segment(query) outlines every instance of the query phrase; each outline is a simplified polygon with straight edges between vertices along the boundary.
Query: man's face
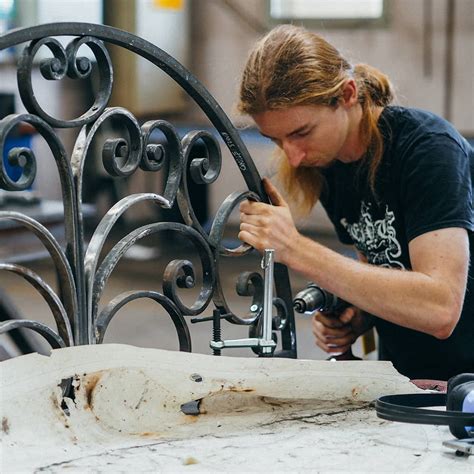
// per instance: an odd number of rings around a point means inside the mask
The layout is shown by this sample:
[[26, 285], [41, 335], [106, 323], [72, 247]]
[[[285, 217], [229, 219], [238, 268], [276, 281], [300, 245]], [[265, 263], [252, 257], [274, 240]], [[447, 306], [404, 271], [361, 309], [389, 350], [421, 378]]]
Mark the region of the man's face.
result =
[[319, 105], [303, 105], [295, 106], [284, 109], [270, 110], [254, 115], [253, 118], [262, 135], [271, 139], [284, 151], [291, 166], [296, 167], [326, 167], [332, 164], [335, 160], [348, 161], [346, 157], [351, 126], [350, 116], [347, 108], [340, 104], [334, 107]]

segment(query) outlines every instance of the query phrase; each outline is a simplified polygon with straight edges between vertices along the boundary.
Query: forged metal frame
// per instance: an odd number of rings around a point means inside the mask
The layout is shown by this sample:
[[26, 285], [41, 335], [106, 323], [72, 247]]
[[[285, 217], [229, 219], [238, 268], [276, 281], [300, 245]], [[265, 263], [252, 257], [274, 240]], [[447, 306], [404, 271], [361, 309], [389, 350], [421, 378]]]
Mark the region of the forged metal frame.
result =
[[[185, 317], [201, 314], [212, 303], [230, 323], [248, 325], [252, 337], [259, 333], [263, 299], [262, 277], [256, 272], [244, 272], [237, 281], [237, 293], [243, 296], [254, 296], [248, 313], [244, 318], [232, 313], [225, 300], [219, 276], [219, 255], [241, 257], [252, 249], [244, 244], [236, 249], [227, 249], [221, 244], [225, 226], [233, 209], [244, 199], [269, 202], [256, 168], [237, 131], [215, 100], [196, 78], [173, 58], [156, 46], [134, 35], [112, 27], [82, 23], [58, 23], [13, 30], [0, 37], [0, 51], [26, 43], [17, 68], [19, 94], [28, 113], [11, 115], [0, 121], [0, 151], [3, 155], [6, 136], [21, 122], [30, 123], [45, 140], [50, 148], [58, 168], [65, 211], [66, 248], [64, 252], [55, 239], [42, 225], [21, 214], [5, 211], [0, 213], [0, 219], [13, 219], [36, 234], [46, 247], [54, 262], [60, 285], [58, 295], [33, 272], [17, 265], [0, 264], [0, 269], [20, 274], [40, 292], [49, 304], [57, 325], [57, 332], [30, 320], [17, 320], [0, 323], [0, 334], [19, 327], [32, 329], [43, 335], [52, 346], [100, 343], [113, 316], [127, 303], [139, 298], [148, 298], [157, 302], [170, 315], [177, 330], [180, 350], [191, 351], [191, 341]], [[218, 179], [221, 167], [220, 142], [208, 131], [192, 131], [181, 139], [173, 126], [164, 120], [153, 120], [141, 125], [129, 111], [119, 107], [107, 108], [113, 81], [113, 66], [104, 42], [125, 48], [150, 61], [176, 81], [200, 107], [214, 126], [232, 155], [249, 189], [232, 193], [222, 204], [214, 219], [209, 236], [202, 227], [195, 216], [188, 191], [187, 174], [195, 183], [208, 184]], [[163, 293], [155, 291], [131, 291], [117, 296], [99, 311], [99, 304], [103, 289], [113, 269], [129, 247], [146, 236], [165, 230], [175, 232], [189, 240], [198, 252], [201, 261], [203, 283], [196, 301], [190, 306], [182, 303], [176, 289], [194, 287], [196, 280], [193, 264], [186, 260], [174, 260], [169, 263], [163, 276]], [[168, 172], [163, 195], [144, 193], [126, 196], [109, 210], [98, 225], [86, 250], [85, 248], [82, 213], [83, 168], [93, 139], [106, 121], [118, 119], [127, 132], [125, 138], [112, 138], [105, 140], [102, 152], [104, 168], [113, 177], [131, 176], [139, 167], [148, 172], [156, 172], [168, 161]], [[40, 47], [47, 47], [54, 57], [40, 61], [40, 71], [45, 80], [80, 79], [88, 77], [94, 67], [98, 69], [99, 85], [94, 104], [79, 117], [69, 120], [58, 119], [44, 111], [35, 96], [32, 81], [33, 60]], [[186, 225], [168, 222], [153, 223], [134, 230], [126, 236], [99, 262], [99, 255], [109, 234], [117, 220], [127, 209], [139, 202], [147, 201], [168, 209], [176, 201]], [[274, 330], [281, 332], [281, 356], [296, 357], [296, 340], [291, 291], [286, 267], [275, 264], [276, 311], [273, 323]], [[27, 189], [35, 179], [37, 163], [33, 151], [27, 148], [15, 148], [9, 152], [9, 162], [21, 167], [22, 173], [17, 182], [10, 179], [0, 159], [0, 188], [12, 191]], [[70, 160], [54, 128], [80, 128]], [[191, 152], [197, 143], [204, 145], [207, 157], [191, 159]], [[84, 57], [78, 57], [78, 49], [87, 44], [95, 57], [95, 63]], [[166, 139], [166, 145], [150, 143], [151, 133], [158, 129]], [[65, 49], [57, 39], [58, 35], [74, 37]]]

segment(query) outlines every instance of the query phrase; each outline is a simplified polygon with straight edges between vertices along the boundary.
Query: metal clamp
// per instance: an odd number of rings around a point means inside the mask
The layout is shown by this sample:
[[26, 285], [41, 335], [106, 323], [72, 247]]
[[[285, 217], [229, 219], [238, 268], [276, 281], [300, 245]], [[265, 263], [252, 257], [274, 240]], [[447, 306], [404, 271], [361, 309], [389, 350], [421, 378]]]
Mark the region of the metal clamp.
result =
[[276, 346], [275, 342], [272, 338], [272, 320], [273, 298], [273, 281], [274, 259], [274, 249], [265, 249], [261, 263], [261, 267], [264, 272], [264, 297], [262, 319], [262, 338], [252, 338], [229, 340], [215, 340], [210, 342], [210, 347], [215, 350], [220, 350], [226, 348], [240, 348], [244, 347], [255, 348], [260, 348], [261, 355], [268, 356], [272, 354]]
[[456, 451], [456, 455], [461, 456], [466, 455], [468, 456], [474, 454], [474, 438], [468, 438], [464, 439], [454, 439], [443, 442], [443, 446], [447, 447]]

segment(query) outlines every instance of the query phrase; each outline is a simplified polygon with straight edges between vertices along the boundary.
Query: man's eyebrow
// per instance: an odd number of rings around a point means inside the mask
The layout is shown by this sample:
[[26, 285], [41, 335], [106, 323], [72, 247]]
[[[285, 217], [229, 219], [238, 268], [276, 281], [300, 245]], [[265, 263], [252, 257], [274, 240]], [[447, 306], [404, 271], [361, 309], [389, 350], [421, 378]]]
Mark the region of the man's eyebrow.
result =
[[[308, 124], [304, 124], [306, 125], [301, 126], [294, 130], [290, 132], [285, 136], [288, 137], [297, 134], [306, 129], [311, 125]], [[262, 136], [271, 140], [274, 140], [274, 137], [272, 137], [261, 132], [260, 133]]]
[[297, 134], [308, 128], [309, 128], [310, 125], [308, 124], [304, 124], [291, 132], [287, 134], [287, 137], [289, 137], [293, 135]]

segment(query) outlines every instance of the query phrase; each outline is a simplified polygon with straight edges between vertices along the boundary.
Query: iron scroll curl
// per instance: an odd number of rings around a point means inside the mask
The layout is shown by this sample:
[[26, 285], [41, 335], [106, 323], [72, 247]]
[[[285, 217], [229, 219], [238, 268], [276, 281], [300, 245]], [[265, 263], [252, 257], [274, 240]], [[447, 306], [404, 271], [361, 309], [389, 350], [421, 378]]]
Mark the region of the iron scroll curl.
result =
[[[81, 126], [96, 120], [106, 107], [112, 93], [113, 74], [111, 61], [108, 53], [102, 42], [92, 37], [85, 36], [77, 38], [70, 42], [65, 49], [59, 41], [52, 37], [46, 36], [32, 41], [25, 47], [21, 56], [17, 71], [18, 88], [23, 103], [29, 112], [38, 116], [54, 127], [61, 128], [68, 128]], [[76, 119], [70, 120], [64, 120], [56, 118], [46, 112], [40, 105], [35, 95], [32, 82], [32, 73], [34, 66], [34, 60], [40, 48], [45, 46], [52, 52], [53, 58], [43, 59], [40, 64], [40, 70], [43, 77], [47, 80], [61, 80], [67, 76], [73, 79], [85, 79], [91, 74], [92, 68], [91, 61], [86, 57], [77, 57], [78, 51], [82, 45], [87, 45], [93, 53], [98, 65], [99, 75], [99, 89], [94, 102], [89, 110]]]

